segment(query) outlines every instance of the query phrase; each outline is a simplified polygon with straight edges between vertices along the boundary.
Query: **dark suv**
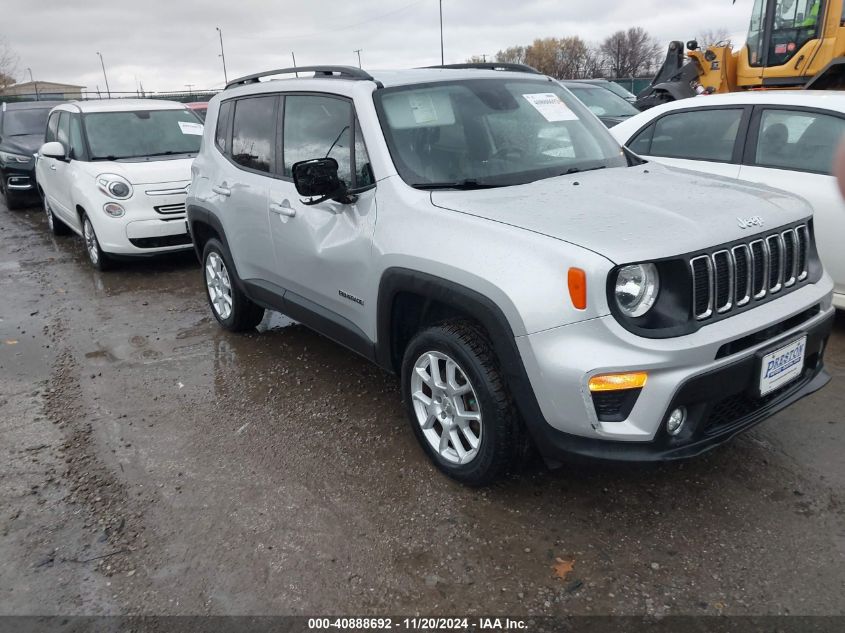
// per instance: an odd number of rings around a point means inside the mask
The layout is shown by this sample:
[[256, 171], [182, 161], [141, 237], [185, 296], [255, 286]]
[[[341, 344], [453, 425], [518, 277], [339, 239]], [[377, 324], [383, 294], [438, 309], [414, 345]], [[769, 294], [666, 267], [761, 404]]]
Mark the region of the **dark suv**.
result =
[[3, 103], [0, 107], [0, 189], [8, 209], [20, 208], [28, 201], [34, 201], [37, 197], [37, 188], [35, 184], [35, 162], [34, 155], [44, 142], [47, 118], [50, 110], [60, 102], [54, 101], [38, 101], [18, 103]]

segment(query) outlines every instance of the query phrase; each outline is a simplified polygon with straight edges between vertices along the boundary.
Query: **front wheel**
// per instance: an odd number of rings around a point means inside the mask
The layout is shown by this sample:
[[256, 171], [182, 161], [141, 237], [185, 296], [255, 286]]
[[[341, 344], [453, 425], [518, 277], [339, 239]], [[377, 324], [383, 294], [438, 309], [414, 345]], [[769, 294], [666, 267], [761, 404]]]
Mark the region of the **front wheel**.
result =
[[101, 248], [95, 231], [93, 225], [87, 215], [83, 215], [83, 236], [89, 260], [92, 266], [101, 271], [109, 270], [112, 266], [112, 261], [106, 253]]
[[465, 484], [479, 486], [491, 483], [507, 472], [515, 463], [524, 443], [521, 424], [499, 368], [498, 361], [486, 333], [470, 321], [453, 321], [424, 330], [414, 337], [406, 350], [402, 367], [402, 395], [415, 434], [426, 452], [438, 468], [452, 478]]
[[205, 246], [203, 256], [203, 266], [208, 302], [216, 319], [224, 329], [235, 332], [252, 330], [260, 323], [264, 315], [264, 309], [251, 301], [240, 289], [236, 281], [236, 273], [232, 267], [221, 243], [215, 239], [210, 239]]

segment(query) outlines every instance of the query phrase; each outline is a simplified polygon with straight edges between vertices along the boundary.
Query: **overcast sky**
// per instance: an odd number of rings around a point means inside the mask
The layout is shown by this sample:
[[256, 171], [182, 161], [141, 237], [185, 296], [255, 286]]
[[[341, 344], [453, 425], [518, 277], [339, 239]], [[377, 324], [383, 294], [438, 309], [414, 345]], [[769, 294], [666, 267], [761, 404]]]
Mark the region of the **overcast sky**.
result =
[[[187, 2], [183, 0], [45, 0], [16, 2], [4, 0], [7, 9], [0, 9], [0, 33], [19, 57], [18, 80], [29, 79], [25, 69], [30, 66], [36, 79], [105, 88], [97, 50], [103, 54], [112, 91], [134, 91], [139, 80], [147, 91], [184, 90], [187, 83], [198, 89], [222, 87], [223, 76], [216, 25], [222, 28], [229, 78], [290, 65], [293, 50], [298, 64], [358, 64], [354, 49], [360, 48], [364, 68], [402, 68], [440, 63], [438, 0], [297, 0], [207, 0]], [[576, 35], [597, 42], [615, 30], [642, 25], [663, 43], [673, 39], [687, 40], [706, 29], [723, 29], [742, 37], [749, 21], [752, 0], [712, 0], [705, 5], [696, 0], [443, 0], [445, 56], [447, 62], [462, 62], [475, 53], [491, 55], [508, 46], [527, 43], [538, 37]]]

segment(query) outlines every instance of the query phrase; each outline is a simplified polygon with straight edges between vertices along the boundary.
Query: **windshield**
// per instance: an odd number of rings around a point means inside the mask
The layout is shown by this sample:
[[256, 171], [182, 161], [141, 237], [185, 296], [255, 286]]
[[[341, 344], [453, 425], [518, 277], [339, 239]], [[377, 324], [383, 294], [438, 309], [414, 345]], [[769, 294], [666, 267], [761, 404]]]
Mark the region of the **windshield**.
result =
[[622, 150], [600, 123], [590, 116], [583, 105], [561, 86], [547, 80], [507, 79], [496, 78], [396, 87], [376, 91], [373, 96], [391, 155], [401, 176], [408, 184], [422, 188], [467, 188], [509, 186], [589, 169], [626, 166], [628, 162]]
[[84, 115], [84, 123], [92, 160], [103, 159], [111, 160], [198, 152], [202, 136], [202, 124], [194, 114], [187, 110], [157, 110], [155, 111], [138, 111], [91, 113]]
[[597, 116], [602, 117], [629, 117], [640, 113], [637, 109], [627, 101], [604, 88], [574, 84], [567, 84], [567, 88]]
[[619, 84], [613, 81], [609, 81], [598, 86], [606, 89], [620, 97], [626, 100], [636, 99], [636, 95], [629, 91]]
[[[780, 66], [789, 62], [807, 42], [819, 37], [825, 2], [821, 0], [755, 0], [747, 41], [749, 61], [751, 66], [764, 67]], [[771, 23], [771, 33], [767, 43], [766, 32], [768, 23]]]
[[2, 135], [7, 136], [38, 135], [44, 135], [46, 131], [46, 126], [47, 120], [50, 110], [49, 108], [37, 108], [39, 109], [17, 110], [7, 110], [3, 119], [3, 124]]

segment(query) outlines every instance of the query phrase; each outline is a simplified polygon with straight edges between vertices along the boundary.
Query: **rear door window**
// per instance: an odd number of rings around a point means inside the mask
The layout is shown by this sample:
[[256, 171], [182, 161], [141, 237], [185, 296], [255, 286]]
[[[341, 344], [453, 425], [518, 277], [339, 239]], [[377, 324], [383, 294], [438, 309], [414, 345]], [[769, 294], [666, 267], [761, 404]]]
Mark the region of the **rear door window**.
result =
[[761, 167], [767, 167], [814, 173], [831, 174], [835, 149], [845, 134], [845, 119], [836, 116], [812, 112], [783, 110], [771, 108], [762, 111], [758, 138], [751, 154], [754, 158], [754, 164]]
[[640, 142], [634, 144], [639, 148], [632, 151], [660, 157], [721, 162], [732, 162], [738, 134], [743, 115], [743, 109], [706, 109], [695, 111], [689, 111], [670, 114], [658, 120], [655, 124], [648, 151], [642, 151]]
[[276, 131], [276, 113], [278, 98], [274, 95], [239, 99], [235, 105], [231, 149], [231, 160], [245, 168], [268, 174], [273, 171], [275, 163]]

